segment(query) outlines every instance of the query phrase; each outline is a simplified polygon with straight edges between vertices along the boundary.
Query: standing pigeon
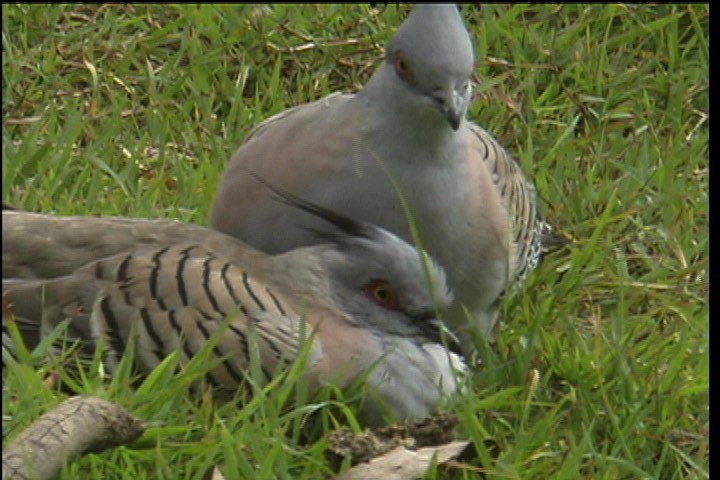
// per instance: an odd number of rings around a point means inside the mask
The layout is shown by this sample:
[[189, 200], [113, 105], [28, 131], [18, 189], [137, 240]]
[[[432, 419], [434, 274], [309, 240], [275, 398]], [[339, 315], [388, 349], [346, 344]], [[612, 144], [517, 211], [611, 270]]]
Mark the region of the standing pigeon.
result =
[[414, 241], [402, 198], [412, 212], [424, 248], [444, 267], [456, 299], [444, 319], [461, 340], [468, 354], [478, 336], [489, 334], [498, 320], [500, 297], [508, 287], [522, 279], [538, 264], [549, 228], [539, 214], [534, 186], [526, 179], [516, 161], [481, 127], [465, 119], [471, 96], [471, 78], [474, 62], [471, 40], [455, 4], [418, 4], [388, 46], [384, 61], [364, 88], [355, 95], [336, 93], [317, 101], [281, 112], [256, 127], [235, 153], [225, 173], [212, 211], [211, 226], [266, 252], [276, 253], [319, 242], [311, 233], [295, 228], [308, 220], [303, 212], [273, 202], [253, 178], [255, 174], [290, 192], [354, 218], [376, 224], [409, 241]]
[[178, 222], [86, 217], [59, 217], [11, 211], [3, 211], [3, 323], [5, 344], [7, 317], [13, 318], [31, 347], [62, 321], [69, 318], [68, 336], [82, 340], [91, 351], [106, 336], [105, 361], [112, 372], [132, 336], [136, 342], [135, 364], [146, 374], [173, 351], [180, 351], [184, 361], [198, 353], [216, 331], [223, 330], [212, 353], [223, 360], [207, 374], [208, 382], [223, 390], [233, 391], [241, 384], [252, 357], [249, 352], [255, 346], [259, 353], [260, 369], [268, 379], [287, 364], [297, 359], [306, 339], [311, 342], [306, 373], [311, 386], [327, 381], [345, 387], [369, 370], [364, 384], [369, 395], [361, 413], [366, 424], [377, 425], [389, 417], [399, 420], [424, 417], [436, 409], [441, 399], [457, 390], [456, 374], [465, 368], [462, 359], [444, 346], [441, 326], [434, 313], [452, 302], [443, 271], [434, 261], [394, 235], [371, 225], [354, 221], [295, 198], [289, 202], [326, 223], [315, 231], [320, 243], [273, 256], [261, 253], [217, 231]]

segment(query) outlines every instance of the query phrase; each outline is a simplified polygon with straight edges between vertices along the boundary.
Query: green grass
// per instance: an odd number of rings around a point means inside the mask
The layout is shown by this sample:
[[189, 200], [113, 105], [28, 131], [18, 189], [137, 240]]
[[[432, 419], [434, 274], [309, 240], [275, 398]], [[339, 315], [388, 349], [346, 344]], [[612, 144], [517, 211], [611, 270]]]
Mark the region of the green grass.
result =
[[[513, 151], [536, 184], [549, 220], [576, 240], [570, 248], [549, 258], [518, 294], [506, 300], [503, 325], [469, 391], [448, 408], [461, 416], [460, 435], [475, 441], [478, 457], [453, 470], [453, 478], [474, 478], [480, 470], [489, 478], [679, 479], [709, 477], [709, 318], [708, 307], [709, 5], [613, 5], [521, 6], [465, 6], [464, 14], [475, 38], [478, 59], [476, 98], [470, 115]], [[357, 91], [381, 60], [382, 48], [405, 16], [406, 6], [377, 11], [363, 5], [191, 6], [3, 5], [3, 200], [29, 210], [66, 214], [168, 217], [205, 224], [225, 162], [253, 126], [274, 113], [337, 90]], [[150, 424], [147, 434], [135, 444], [88, 457], [68, 467], [62, 478], [201, 478], [216, 464], [228, 478], [321, 478], [330, 475], [319, 434], [353, 416], [331, 393], [310, 402], [293, 374], [272, 388], [257, 388], [244, 408], [235, 403], [216, 407], [209, 395], [189, 393], [193, 371], [176, 377], [169, 368], [132, 394], [127, 373], [112, 381], [102, 380], [96, 368], [88, 370], [81, 390], [121, 403]], [[7, 369], [3, 432], [13, 434], [64, 397], [42, 385], [42, 372], [56, 367], [35, 351]], [[305, 422], [315, 423], [315, 435], [308, 441], [301, 434]], [[287, 403], [297, 396], [310, 406], [292, 410]]]

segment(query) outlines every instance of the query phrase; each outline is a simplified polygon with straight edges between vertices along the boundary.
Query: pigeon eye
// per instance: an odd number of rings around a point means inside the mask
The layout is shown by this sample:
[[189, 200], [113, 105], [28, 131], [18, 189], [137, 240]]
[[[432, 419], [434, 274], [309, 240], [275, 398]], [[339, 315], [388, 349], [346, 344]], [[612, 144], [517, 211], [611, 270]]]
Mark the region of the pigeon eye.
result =
[[364, 287], [364, 291], [370, 300], [382, 307], [393, 310], [400, 310], [399, 300], [396, 292], [393, 288], [390, 283], [384, 280], [374, 280]]
[[397, 53], [394, 58], [394, 67], [397, 74], [401, 78], [407, 82], [414, 82], [414, 77], [411, 69], [407, 62], [401, 53]]

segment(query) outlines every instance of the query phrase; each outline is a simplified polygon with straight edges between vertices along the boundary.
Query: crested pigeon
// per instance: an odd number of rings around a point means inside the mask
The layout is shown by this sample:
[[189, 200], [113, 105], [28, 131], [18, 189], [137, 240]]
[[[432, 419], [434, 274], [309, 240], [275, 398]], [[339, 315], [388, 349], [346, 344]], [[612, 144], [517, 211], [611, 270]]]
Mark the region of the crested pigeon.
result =
[[[456, 392], [458, 376], [466, 367], [461, 357], [445, 346], [442, 327], [434, 314], [449, 305], [452, 295], [446, 285], [444, 272], [434, 261], [394, 235], [372, 225], [357, 222], [300, 200], [286, 200], [326, 222], [326, 226], [315, 230], [322, 243], [276, 255], [263, 254], [226, 235], [202, 227], [175, 222], [117, 218], [59, 217], [21, 212], [3, 211], [3, 291], [8, 310], [31, 345], [66, 318], [70, 319], [67, 335], [80, 340], [92, 350], [106, 336], [105, 362], [111, 372], [132, 337], [136, 343], [134, 360], [141, 373], [147, 373], [171, 352], [178, 350], [185, 360], [198, 352], [216, 330], [225, 328], [213, 353], [223, 360], [207, 374], [208, 381], [220, 389], [233, 391], [241, 382], [251, 358], [260, 358], [260, 370], [267, 376], [296, 359], [306, 338], [311, 343], [305, 376], [312, 386], [327, 381], [344, 388], [367, 371], [363, 385], [369, 392], [360, 415], [369, 426], [382, 423], [386, 418], [407, 419], [424, 417], [436, 409], [441, 399]], [[249, 341], [258, 349], [259, 357], [251, 357]]]
[[473, 352], [478, 337], [490, 334], [498, 320], [500, 300], [507, 288], [521, 281], [538, 263], [551, 230], [541, 217], [533, 184], [526, 178], [516, 160], [485, 130], [465, 118], [471, 97], [471, 78], [475, 61], [470, 37], [455, 4], [434, 5], [418, 4], [387, 47], [383, 62], [363, 89], [355, 94], [334, 93], [317, 101], [280, 112], [255, 128], [235, 153], [225, 171], [211, 215], [210, 226], [272, 254], [315, 243], [319, 240], [294, 225], [308, 221], [304, 213], [270, 201], [252, 178], [255, 174], [290, 192], [348, 216], [380, 226], [411, 242], [413, 238], [403, 202], [408, 205], [420, 234], [421, 244], [445, 269], [455, 300], [444, 319], [461, 341], [466, 354]]

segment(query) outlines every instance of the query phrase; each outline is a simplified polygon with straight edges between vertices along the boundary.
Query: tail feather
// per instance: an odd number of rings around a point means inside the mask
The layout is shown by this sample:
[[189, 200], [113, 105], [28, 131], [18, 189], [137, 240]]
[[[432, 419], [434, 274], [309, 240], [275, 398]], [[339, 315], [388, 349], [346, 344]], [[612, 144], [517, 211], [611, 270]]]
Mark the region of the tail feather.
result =
[[540, 253], [541, 253], [541, 257], [547, 254], [552, 253], [571, 243], [571, 240], [559, 234], [554, 232], [552, 227], [547, 222], [542, 222], [539, 239], [541, 248]]
[[97, 291], [93, 284], [79, 279], [64, 278], [52, 281], [16, 280], [3, 279], [3, 342], [6, 347], [11, 347], [6, 343], [10, 338], [8, 329], [10, 321], [15, 323], [26, 347], [32, 349], [36, 348], [45, 337], [66, 319], [70, 320], [66, 335], [69, 340], [79, 340], [84, 344], [91, 345], [90, 316], [93, 300]]

